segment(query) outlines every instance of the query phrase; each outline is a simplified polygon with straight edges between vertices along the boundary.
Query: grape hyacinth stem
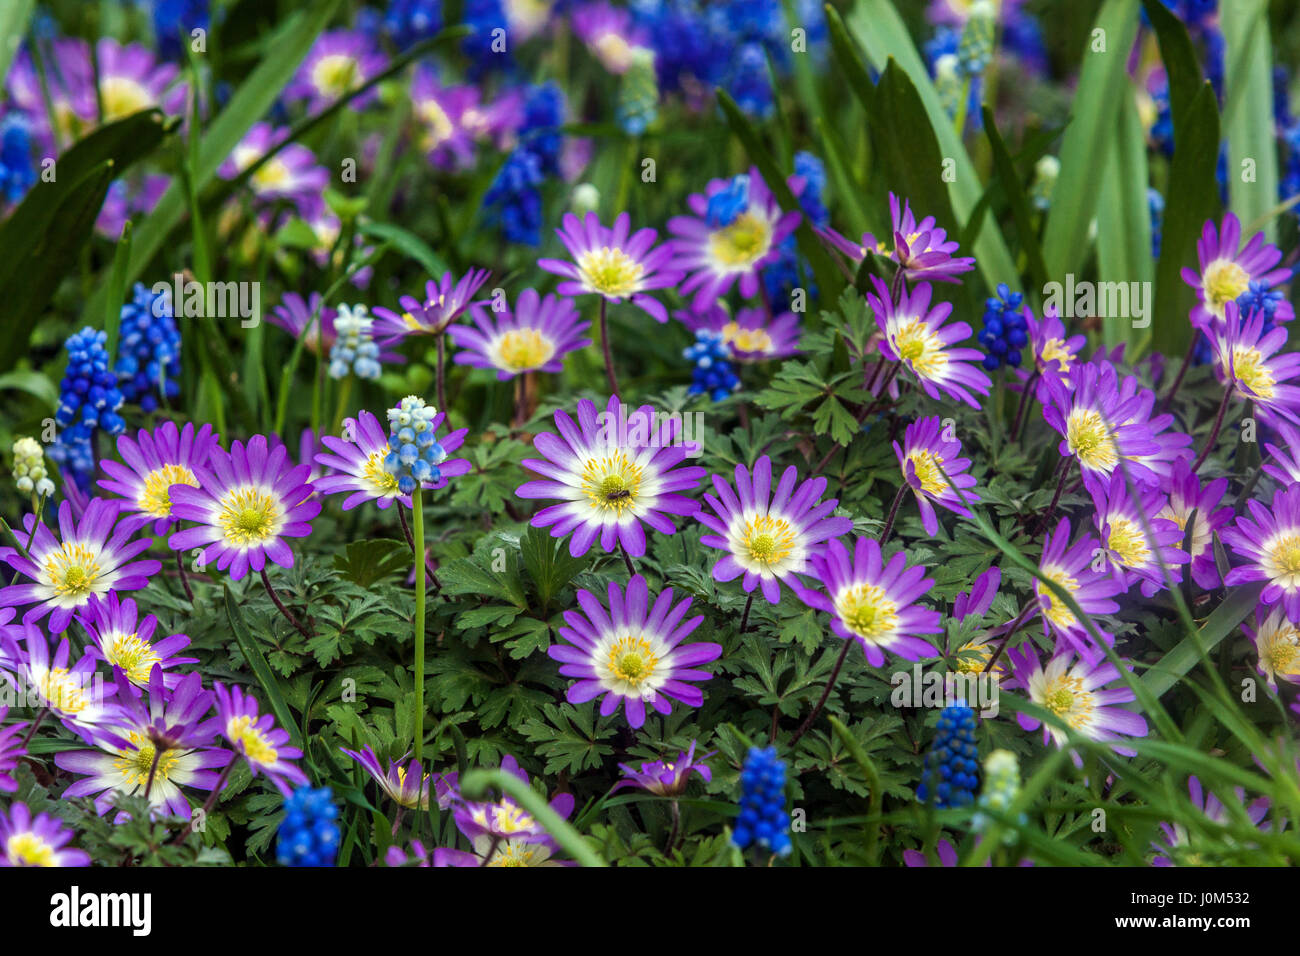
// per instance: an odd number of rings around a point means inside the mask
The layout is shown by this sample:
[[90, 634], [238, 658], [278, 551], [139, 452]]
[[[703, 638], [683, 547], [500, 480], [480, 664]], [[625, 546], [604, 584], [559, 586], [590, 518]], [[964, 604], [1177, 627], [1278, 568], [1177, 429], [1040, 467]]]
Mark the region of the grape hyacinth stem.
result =
[[445, 387], [445, 333], [439, 333], [436, 338], [436, 383], [435, 390], [438, 409], [446, 410], [447, 406]]
[[415, 703], [413, 752], [415, 761], [422, 761], [424, 717], [425, 636], [426, 571], [424, 557], [424, 520], [422, 506], [421, 489], [418, 485], [412, 495], [413, 511], [413, 537], [416, 573], [415, 622]]

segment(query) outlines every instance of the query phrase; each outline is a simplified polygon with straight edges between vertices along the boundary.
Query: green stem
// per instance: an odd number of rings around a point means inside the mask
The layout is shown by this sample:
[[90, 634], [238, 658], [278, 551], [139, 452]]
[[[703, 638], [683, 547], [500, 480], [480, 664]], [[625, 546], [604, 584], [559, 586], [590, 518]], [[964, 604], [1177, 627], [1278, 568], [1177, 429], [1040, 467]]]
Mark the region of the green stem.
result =
[[333, 427], [330, 435], [339, 434], [341, 431], [352, 386], [352, 375], [348, 374], [341, 383]]
[[421, 494], [422, 489], [418, 485], [412, 495], [414, 560], [416, 573], [415, 620], [415, 702], [413, 750], [415, 759], [422, 762], [424, 715], [425, 637], [426, 572], [424, 557], [424, 523]]
[[552, 809], [544, 797], [514, 775], [500, 769], [485, 770], [477, 769], [464, 774], [460, 782], [461, 795], [471, 801], [485, 799], [490, 788], [499, 789], [511, 798], [544, 827], [557, 844], [575, 861], [585, 867], [603, 867], [608, 865], [591, 847], [577, 830]]

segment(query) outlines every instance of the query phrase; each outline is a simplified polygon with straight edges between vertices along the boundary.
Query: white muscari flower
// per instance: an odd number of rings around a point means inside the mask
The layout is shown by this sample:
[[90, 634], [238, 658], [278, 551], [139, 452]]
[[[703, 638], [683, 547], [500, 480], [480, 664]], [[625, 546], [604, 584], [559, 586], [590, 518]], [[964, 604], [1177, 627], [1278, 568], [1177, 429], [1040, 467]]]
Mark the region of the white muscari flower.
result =
[[22, 494], [33, 494], [40, 498], [46, 498], [54, 494], [55, 487], [47, 472], [44, 462], [44, 450], [40, 443], [29, 437], [19, 437], [14, 443], [12, 451], [14, 458], [13, 474], [16, 480], [16, 487]]
[[334, 379], [341, 379], [351, 372], [363, 380], [377, 380], [381, 371], [378, 359], [379, 349], [373, 338], [372, 328], [374, 320], [367, 315], [366, 305], [349, 306], [340, 304], [335, 321], [337, 338], [331, 349], [329, 373]]

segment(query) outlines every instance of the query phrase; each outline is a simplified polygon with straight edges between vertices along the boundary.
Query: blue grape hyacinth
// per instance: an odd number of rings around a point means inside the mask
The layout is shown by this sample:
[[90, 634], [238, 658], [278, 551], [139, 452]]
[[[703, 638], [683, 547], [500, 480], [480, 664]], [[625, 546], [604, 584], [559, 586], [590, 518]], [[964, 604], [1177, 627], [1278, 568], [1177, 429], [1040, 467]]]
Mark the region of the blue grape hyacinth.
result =
[[125, 399], [117, 383], [117, 375], [109, 368], [109, 358], [105, 347], [106, 333], [88, 327], [66, 339], [68, 362], [60, 387], [59, 404], [54, 417], [61, 430], [49, 450], [50, 458], [71, 472], [74, 480], [84, 491], [89, 485], [94, 459], [92, 441], [95, 429], [101, 429], [113, 436], [125, 432], [126, 422], [118, 412]]
[[285, 815], [277, 834], [277, 861], [283, 866], [306, 867], [326, 867], [335, 865], [341, 835], [337, 823], [338, 811], [332, 800], [332, 791], [327, 787], [316, 789], [304, 785], [294, 791], [283, 803]]
[[983, 328], [977, 338], [986, 354], [982, 364], [986, 370], [993, 371], [1005, 365], [1018, 368], [1022, 360], [1022, 351], [1028, 341], [1027, 321], [1022, 313], [1023, 297], [1020, 292], [1012, 292], [1005, 283], [997, 285], [997, 296], [987, 298], [983, 321]]
[[775, 747], [761, 748], [751, 747], [741, 774], [742, 793], [739, 803], [740, 809], [731, 838], [734, 845], [743, 850], [751, 845], [766, 847], [779, 856], [790, 854], [792, 847], [789, 832], [790, 817], [785, 808], [785, 763], [777, 758]]
[[394, 408], [387, 410], [390, 424], [389, 452], [384, 461], [385, 469], [398, 479], [399, 491], [404, 495], [411, 495], [419, 484], [438, 480], [441, 476], [438, 466], [446, 457], [446, 452], [436, 439], [433, 421], [438, 412], [417, 396], [407, 396]]
[[692, 383], [688, 391], [692, 394], [708, 394], [713, 401], [721, 401], [740, 387], [740, 381], [731, 364], [731, 351], [720, 331], [697, 330], [695, 344], [683, 350], [683, 357], [693, 363]]
[[146, 414], [157, 410], [159, 397], [173, 399], [179, 395], [180, 356], [181, 340], [175, 321], [170, 292], [156, 293], [140, 283], [135, 284], [131, 300], [121, 308], [118, 357], [115, 367], [119, 388], [126, 402], [137, 403]]
[[972, 709], [960, 701], [944, 708], [939, 718], [933, 746], [926, 758], [920, 784], [916, 792], [918, 801], [929, 803], [932, 797], [934, 804], [939, 809], [963, 807], [973, 802], [978, 781], [978, 752], [974, 734], [975, 716]]

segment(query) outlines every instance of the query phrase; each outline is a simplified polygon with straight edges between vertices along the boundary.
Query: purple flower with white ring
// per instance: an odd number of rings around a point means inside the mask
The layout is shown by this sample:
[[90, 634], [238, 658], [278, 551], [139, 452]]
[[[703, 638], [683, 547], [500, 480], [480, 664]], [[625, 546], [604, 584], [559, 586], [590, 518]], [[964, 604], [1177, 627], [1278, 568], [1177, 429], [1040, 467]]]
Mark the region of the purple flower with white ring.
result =
[[1126, 591], [1140, 578], [1142, 595], [1151, 597], [1168, 586], [1167, 581], [1177, 584], [1183, 577], [1179, 566], [1190, 562], [1190, 556], [1180, 548], [1185, 533], [1171, 519], [1157, 517], [1167, 506], [1167, 498], [1162, 492], [1149, 486], [1134, 485], [1131, 494], [1123, 469], [1116, 469], [1106, 486], [1093, 489], [1095, 510], [1093, 522], [1101, 538], [1100, 547], [1119, 585]]
[[[1196, 290], [1198, 302], [1190, 317], [1193, 326], [1207, 332], [1221, 326], [1226, 317], [1226, 307], [1248, 291], [1252, 281], [1264, 282], [1268, 289], [1290, 280], [1292, 270], [1284, 267], [1278, 268], [1283, 253], [1276, 247], [1267, 243], [1263, 231], [1256, 233], [1245, 245], [1241, 245], [1241, 223], [1234, 214], [1228, 213], [1224, 218], [1221, 229], [1217, 231], [1214, 222], [1207, 220], [1196, 246], [1200, 273], [1194, 269], [1183, 267], [1181, 274], [1184, 281]], [[1289, 302], [1282, 299], [1273, 318], [1279, 323], [1294, 319], [1294, 311]]]
[[[301, 217], [309, 221], [317, 218], [324, 204], [322, 196], [330, 181], [329, 170], [318, 164], [311, 150], [298, 143], [289, 143], [278, 150], [249, 177], [248, 186], [258, 199], [270, 205], [284, 199], [293, 204]], [[263, 121], [252, 126], [218, 169], [219, 177], [229, 180], [234, 179], [286, 140], [290, 132], [288, 127], [274, 128]]]
[[627, 787], [635, 787], [659, 796], [676, 797], [684, 793], [692, 773], [698, 774], [705, 782], [712, 782], [712, 771], [703, 761], [717, 752], [711, 751], [696, 758], [695, 753], [697, 741], [692, 740], [688, 750], [680, 752], [675, 761], [658, 760], [651, 762], [643, 762], [638, 770], [629, 764], [618, 764], [625, 777], [611, 788], [611, 793]]
[[1274, 414], [1300, 425], [1300, 386], [1286, 383], [1300, 376], [1300, 352], [1278, 353], [1286, 345], [1288, 334], [1284, 327], [1266, 328], [1266, 316], [1260, 311], [1241, 316], [1235, 301], [1225, 305], [1224, 320], [1215, 330], [1207, 333], [1213, 350], [1220, 380], [1229, 383], [1240, 398], [1255, 405], [1264, 416]]
[[1214, 534], [1234, 519], [1235, 511], [1231, 506], [1220, 507], [1229, 484], [1226, 478], [1216, 479], [1203, 486], [1195, 473], [1191, 471], [1189, 461], [1183, 457], [1174, 463], [1170, 478], [1162, 487], [1168, 494], [1168, 501], [1155, 517], [1173, 521], [1184, 535], [1182, 540], [1186, 540], [1187, 523], [1195, 510], [1196, 516], [1191, 535], [1190, 552], [1191, 559], [1190, 574], [1196, 584], [1207, 590], [1218, 587], [1221, 580], [1213, 547]]
[[132, 599], [120, 600], [116, 593], [110, 591], [105, 597], [92, 597], [87, 608], [77, 617], [93, 643], [95, 651], [111, 668], [119, 668], [134, 685], [143, 688], [148, 687], [153, 668], [163, 668], [165, 685], [171, 690], [182, 680], [182, 675], [171, 670], [179, 665], [199, 663], [197, 658], [176, 656], [192, 643], [186, 634], [173, 634], [154, 642], [152, 638], [159, 622], [152, 613], [139, 620], [136, 602]]
[[927, 216], [918, 222], [906, 200], [900, 208], [899, 198], [891, 191], [889, 199], [891, 213], [892, 233], [890, 242], [879, 241], [870, 233], [864, 234], [859, 245], [829, 228], [817, 229], [818, 234], [834, 248], [842, 252], [855, 262], [861, 262], [869, 252], [894, 261], [910, 282], [920, 280], [959, 283], [958, 275], [975, 269], [975, 258], [957, 257], [958, 243], [947, 239], [946, 229], [938, 228], [934, 216]]
[[[17, 722], [6, 726], [0, 726], [0, 793], [15, 793], [19, 785], [12, 773], [17, 769], [19, 762], [26, 754], [24, 739], [27, 722]], [[8, 708], [0, 705], [0, 725], [8, 715]]]
[[448, 271], [437, 281], [431, 280], [427, 282], [423, 301], [410, 296], [399, 296], [399, 303], [405, 311], [400, 314], [383, 307], [375, 307], [372, 312], [376, 319], [374, 334], [381, 344], [391, 344], [411, 334], [440, 335], [470, 307], [472, 297], [487, 280], [490, 274], [488, 270], [471, 270], [458, 280]]
[[939, 523], [932, 501], [962, 517], [970, 517], [970, 512], [962, 501], [980, 501], [979, 496], [970, 490], [978, 483], [968, 472], [971, 461], [961, 457], [961, 443], [954, 435], [950, 435], [938, 416], [919, 419], [907, 426], [902, 446], [896, 440], [893, 445], [904, 479], [915, 495], [926, 533], [932, 536], [937, 535]]
[[100, 487], [125, 499], [123, 511], [135, 511], [154, 519], [154, 534], [165, 533], [175, 520], [171, 513], [170, 487], [181, 483], [198, 488], [198, 471], [207, 466], [212, 449], [219, 446], [219, 437], [213, 433], [212, 425], [205, 424], [196, 430], [193, 423], [187, 423], [180, 429], [171, 421], [161, 423], [152, 433], [142, 428], [133, 439], [124, 433], [117, 438], [117, 447], [122, 463], [106, 458], [99, 463], [108, 477], [98, 481]]
[[[387, 58], [375, 48], [373, 39], [361, 31], [333, 30], [320, 34], [284, 92], [285, 101], [292, 102], [306, 99], [308, 111], [319, 111], [352, 92], [385, 68]], [[360, 110], [376, 100], [379, 91], [372, 88], [349, 102], [348, 110]]]
[[214, 686], [219, 730], [244, 759], [253, 775], [265, 774], [286, 798], [291, 792], [290, 782], [300, 785], [309, 782], [304, 772], [291, 762], [304, 756], [298, 748], [287, 746], [290, 736], [286, 730], [276, 727], [271, 714], [259, 714], [258, 701], [251, 695], [245, 695], [239, 686], [228, 688], [217, 682]]
[[34, 817], [25, 803], [15, 802], [7, 810], [0, 807], [0, 867], [85, 867], [90, 865], [90, 855], [84, 851], [66, 847], [75, 834], [55, 818], [43, 812]]
[[[420, 760], [413, 760], [409, 763], [397, 762], [389, 759], [385, 770], [371, 747], [367, 746], [358, 751], [340, 748], [346, 754], [358, 763], [379, 785], [386, 795], [402, 808], [428, 810], [429, 802], [431, 774], [425, 772]], [[401, 760], [406, 761], [409, 754]]]
[[[1100, 549], [1100, 542], [1086, 533], [1071, 546], [1071, 527], [1069, 518], [1062, 518], [1054, 531], [1049, 533], [1045, 541], [1039, 567], [1039, 574], [1066, 590], [1089, 618], [1117, 612], [1120, 607], [1112, 598], [1123, 591], [1124, 587], [1112, 574], [1097, 571], [1094, 565], [1095, 555]], [[1104, 657], [1104, 652], [1093, 645], [1091, 635], [1069, 607], [1054, 591], [1035, 578], [1034, 591], [1044, 622], [1045, 630], [1056, 635], [1083, 657], [1094, 658]], [[1107, 645], [1114, 644], [1114, 637], [1103, 630], [1096, 628]]]
[[453, 325], [448, 327], [447, 333], [461, 350], [453, 358], [454, 363], [496, 370], [498, 379], [504, 381], [523, 373], [538, 371], [558, 374], [563, 368], [563, 358], [568, 353], [591, 345], [591, 339], [581, 337], [590, 329], [590, 323], [582, 320], [571, 298], [548, 295], [543, 298], [530, 287], [519, 294], [514, 309], [498, 312], [479, 303], [471, 305], [470, 314], [473, 326]]
[[1238, 558], [1245, 559], [1249, 564], [1233, 568], [1225, 577], [1224, 582], [1228, 587], [1259, 580], [1267, 582], [1260, 599], [1265, 606], [1281, 602], [1291, 620], [1300, 620], [1300, 484], [1293, 484], [1286, 489], [1275, 491], [1270, 508], [1253, 498], [1246, 501], [1250, 516], [1239, 516], [1233, 527], [1224, 529], [1220, 536]]

